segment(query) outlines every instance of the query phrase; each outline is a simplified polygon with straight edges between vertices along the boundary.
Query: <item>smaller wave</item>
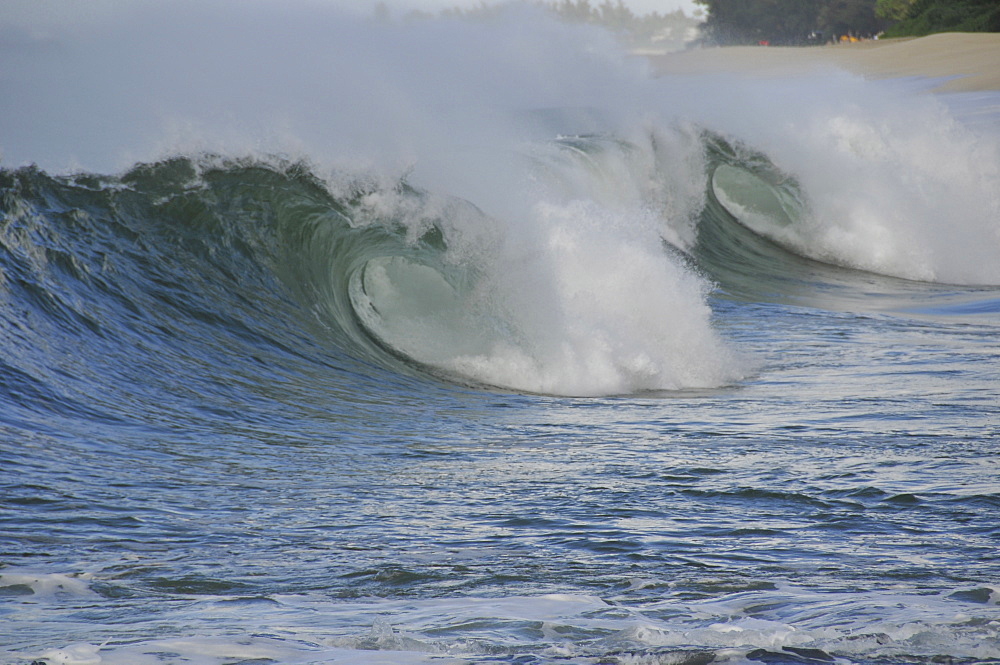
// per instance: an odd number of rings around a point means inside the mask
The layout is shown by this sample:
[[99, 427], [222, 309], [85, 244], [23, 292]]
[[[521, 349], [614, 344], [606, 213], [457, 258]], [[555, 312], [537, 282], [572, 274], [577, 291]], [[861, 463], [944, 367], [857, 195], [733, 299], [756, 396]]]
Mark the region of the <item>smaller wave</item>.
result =
[[817, 214], [805, 187], [796, 176], [778, 168], [770, 157], [743, 144], [706, 130], [704, 138], [709, 158], [708, 197], [698, 225], [698, 241], [690, 252], [697, 264], [719, 284], [724, 295], [746, 300], [779, 302], [846, 311], [887, 311], [907, 315], [967, 315], [992, 312], [995, 287], [966, 287], [897, 275], [885, 268], [876, 269], [851, 257], [831, 253], [816, 230]]
[[829, 81], [822, 87], [801, 81], [754, 82], [754, 91], [734, 86], [731, 93], [750, 96], [759, 107], [738, 118], [706, 117], [703, 122], [715, 133], [711, 148], [716, 169], [711, 187], [719, 202], [745, 226], [802, 257], [835, 266], [914, 281], [971, 285], [1000, 284], [1000, 228], [1000, 202], [995, 196], [1000, 178], [1000, 142], [995, 131], [962, 122], [939, 100], [929, 95], [915, 96], [898, 86], [856, 82], [846, 78]]

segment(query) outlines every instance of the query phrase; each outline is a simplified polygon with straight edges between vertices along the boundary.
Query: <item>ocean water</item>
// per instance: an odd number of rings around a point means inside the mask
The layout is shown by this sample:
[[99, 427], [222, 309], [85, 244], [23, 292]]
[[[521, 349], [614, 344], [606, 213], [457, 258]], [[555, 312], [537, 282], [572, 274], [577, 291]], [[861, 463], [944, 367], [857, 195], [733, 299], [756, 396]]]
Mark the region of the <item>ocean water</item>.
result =
[[439, 663], [583, 664], [822, 663], [1000, 663], [1000, 94], [935, 95], [928, 80], [871, 81], [832, 69], [789, 78], [657, 77], [600, 31], [561, 25], [532, 10], [514, 8], [492, 22], [379, 23], [323, 4], [214, 1], [182, 4], [8, 2], [0, 19], [0, 663], [90, 664]]

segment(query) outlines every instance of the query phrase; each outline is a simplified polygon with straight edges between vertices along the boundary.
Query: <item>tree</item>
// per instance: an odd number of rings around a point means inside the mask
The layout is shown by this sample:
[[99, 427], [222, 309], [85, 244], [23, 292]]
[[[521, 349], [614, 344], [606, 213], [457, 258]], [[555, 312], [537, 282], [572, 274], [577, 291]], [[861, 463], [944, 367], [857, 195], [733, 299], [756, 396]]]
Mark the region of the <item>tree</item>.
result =
[[623, 30], [628, 28], [636, 21], [636, 17], [629, 8], [625, 6], [623, 0], [617, 0], [616, 4], [609, 0], [605, 0], [596, 8], [596, 22], [600, 24], [611, 28], [615, 30]]
[[778, 44], [798, 44], [806, 41], [810, 33], [817, 29], [819, 13], [827, 0], [694, 0], [706, 8], [708, 17], [703, 28], [711, 41], [720, 44], [754, 44], [763, 41]]
[[[888, 21], [879, 18], [876, 14], [876, 7], [871, 0], [827, 0], [819, 13], [818, 18], [819, 29], [828, 35], [843, 35], [847, 34], [864, 35], [874, 35], [879, 33], [888, 25]], [[901, 0], [907, 2], [910, 0]]]
[[888, 36], [916, 36], [945, 31], [972, 32], [1000, 32], [1000, 3], [996, 0], [913, 0], [898, 24], [886, 31]]
[[875, 12], [878, 17], [893, 21], [898, 21], [906, 18], [915, 2], [915, 0], [877, 0], [875, 6]]

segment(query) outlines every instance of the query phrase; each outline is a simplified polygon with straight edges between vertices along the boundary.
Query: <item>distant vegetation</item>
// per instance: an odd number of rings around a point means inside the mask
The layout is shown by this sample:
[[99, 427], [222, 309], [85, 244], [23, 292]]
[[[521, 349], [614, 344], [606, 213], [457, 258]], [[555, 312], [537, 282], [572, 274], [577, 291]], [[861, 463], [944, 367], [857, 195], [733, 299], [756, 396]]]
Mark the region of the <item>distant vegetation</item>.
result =
[[[592, 4], [590, 0], [526, 0], [569, 22], [602, 26], [612, 31], [630, 48], [637, 51], [663, 52], [681, 49], [694, 43], [707, 45], [761, 44], [788, 45], [818, 44], [856, 38], [918, 36], [943, 31], [1000, 32], [1000, 0], [693, 0], [702, 7], [689, 17], [682, 11], [637, 15], [621, 0], [601, 0]], [[503, 13], [517, 0], [483, 1], [476, 7], [447, 9], [436, 13], [413, 11], [402, 17], [405, 21], [444, 17], [489, 21]], [[376, 19], [390, 19], [388, 7], [380, 1], [375, 11]]]
[[613, 3], [609, 0], [604, 0], [598, 5], [591, 5], [589, 0], [561, 0], [537, 3], [566, 21], [598, 25], [608, 28], [634, 49], [660, 50], [665, 51], [676, 50], [695, 40], [699, 34], [698, 29], [703, 19], [700, 12], [695, 17], [689, 17], [681, 10], [662, 14], [655, 12], [642, 15], [635, 14], [620, 0]]
[[1000, 2], [996, 0], [878, 0], [877, 9], [885, 15], [898, 21], [886, 30], [886, 36], [917, 36], [946, 31], [965, 32], [1000, 32]]
[[946, 31], [1000, 31], [1000, 2], [996, 0], [694, 0], [705, 8], [707, 18], [703, 27], [703, 42], [717, 44], [792, 44], [821, 43], [847, 36], [864, 38], [882, 34], [894, 37], [927, 34]]
[[796, 45], [808, 43], [822, 43], [847, 35], [860, 36], [874, 36], [886, 28], [891, 22], [875, 13], [876, 0], [694, 0], [707, 8], [707, 18], [703, 31], [707, 42], [717, 44], [748, 44], [767, 43], [779, 45]]
[[[568, 22], [597, 25], [607, 28], [615, 34], [629, 47], [636, 50], [667, 51], [680, 49], [697, 38], [699, 27], [703, 19], [700, 10], [691, 18], [681, 10], [663, 14], [655, 12], [638, 16], [620, 0], [604, 0], [597, 4], [591, 4], [590, 0], [535, 0], [528, 3], [539, 7]], [[437, 16], [484, 20], [492, 19], [507, 10], [513, 3], [509, 1], [489, 4], [484, 0], [477, 7], [446, 9], [436, 14], [419, 11], [413, 11], [404, 16], [404, 20], [418, 20]], [[388, 8], [380, 2], [376, 9], [376, 17], [386, 19], [389, 15]]]

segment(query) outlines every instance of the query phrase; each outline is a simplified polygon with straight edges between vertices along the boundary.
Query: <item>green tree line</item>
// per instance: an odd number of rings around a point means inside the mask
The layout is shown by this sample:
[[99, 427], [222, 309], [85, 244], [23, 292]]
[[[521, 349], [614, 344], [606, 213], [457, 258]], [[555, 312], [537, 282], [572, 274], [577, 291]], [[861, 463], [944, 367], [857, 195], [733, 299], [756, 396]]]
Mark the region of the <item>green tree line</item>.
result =
[[888, 36], [924, 35], [936, 32], [950, 31], [961, 32], [1000, 32], [1000, 0], [877, 0], [877, 10], [884, 16], [897, 21], [887, 31]]
[[[565, 21], [572, 23], [598, 25], [609, 29], [628, 46], [635, 49], [668, 50], [678, 50], [694, 39], [702, 22], [701, 11], [696, 11], [696, 16], [687, 16], [682, 9], [666, 13], [652, 12], [640, 15], [635, 13], [626, 5], [624, 0], [533, 0], [521, 0], [553, 14]], [[495, 3], [481, 0], [478, 5], [445, 9], [435, 14], [424, 11], [411, 11], [402, 18], [406, 21], [423, 20], [437, 17], [476, 20], [489, 20], [503, 15], [516, 0], [501, 0]], [[391, 20], [388, 6], [380, 1], [375, 7], [375, 19], [380, 20]]]
[[884, 32], [886, 36], [922, 35], [945, 31], [1000, 31], [1000, 0], [694, 0], [705, 8], [707, 18], [703, 27], [703, 41], [719, 44], [751, 44], [765, 42], [775, 44], [798, 44], [827, 41], [844, 35], [871, 36]]

